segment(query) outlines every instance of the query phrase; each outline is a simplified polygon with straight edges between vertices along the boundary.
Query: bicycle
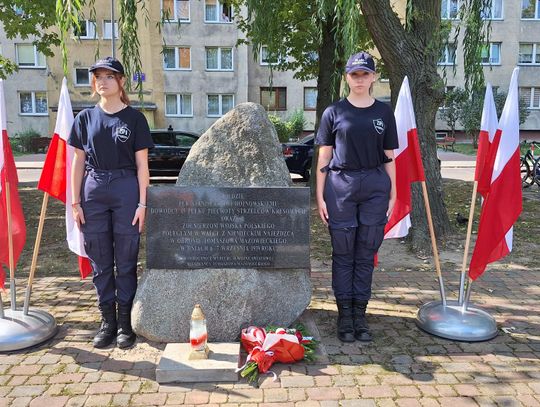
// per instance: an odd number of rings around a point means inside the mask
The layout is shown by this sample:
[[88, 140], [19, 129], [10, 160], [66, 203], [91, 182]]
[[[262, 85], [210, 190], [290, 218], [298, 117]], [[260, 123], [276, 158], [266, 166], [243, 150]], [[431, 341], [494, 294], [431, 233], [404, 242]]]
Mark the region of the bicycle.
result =
[[[533, 141], [529, 143], [529, 147], [525, 153], [525, 154], [521, 156], [520, 163], [520, 168], [522, 183], [523, 188], [527, 188], [531, 186], [535, 183], [540, 186], [540, 156], [535, 157], [535, 149], [540, 149], [540, 143]], [[524, 140], [522, 144], [526, 145], [528, 141]]]

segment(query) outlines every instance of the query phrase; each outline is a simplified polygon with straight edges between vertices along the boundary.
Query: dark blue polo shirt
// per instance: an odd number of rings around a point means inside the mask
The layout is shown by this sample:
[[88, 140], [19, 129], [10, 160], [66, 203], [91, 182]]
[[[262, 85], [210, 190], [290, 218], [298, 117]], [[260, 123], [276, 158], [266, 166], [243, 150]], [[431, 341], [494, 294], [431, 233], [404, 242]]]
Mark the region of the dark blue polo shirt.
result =
[[386, 104], [377, 100], [369, 107], [361, 108], [353, 106], [345, 97], [327, 107], [322, 116], [316, 139], [316, 144], [329, 146], [333, 146], [333, 157], [329, 166], [332, 169], [356, 170], [374, 168], [383, 164], [386, 159], [384, 151], [398, 148], [398, 139], [394, 114], [390, 107]]
[[146, 118], [142, 113], [129, 106], [114, 114], [109, 114], [103, 111], [97, 104], [95, 107], [83, 110], [76, 116], [68, 142], [71, 146], [86, 151], [86, 168], [103, 170], [126, 169], [136, 169], [135, 152], [144, 149], [154, 147]]

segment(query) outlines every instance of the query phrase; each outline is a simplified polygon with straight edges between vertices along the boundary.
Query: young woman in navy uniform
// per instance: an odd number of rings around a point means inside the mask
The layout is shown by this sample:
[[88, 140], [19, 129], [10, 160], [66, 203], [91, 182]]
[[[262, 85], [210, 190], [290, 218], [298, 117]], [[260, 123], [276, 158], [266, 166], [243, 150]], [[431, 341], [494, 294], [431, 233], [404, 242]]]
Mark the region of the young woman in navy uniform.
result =
[[125, 83], [124, 68], [118, 60], [108, 57], [95, 63], [90, 69], [92, 73], [92, 91], [100, 96], [97, 106], [81, 111], [76, 117], [68, 142], [75, 150], [72, 166], [72, 188], [73, 216], [84, 236], [85, 248], [93, 269], [93, 280], [97, 293], [102, 320], [101, 326], [93, 342], [96, 348], [106, 347], [116, 339], [119, 348], [128, 348], [134, 344], [136, 337], [132, 330], [130, 314], [137, 286], [137, 263], [140, 235], [144, 225], [146, 205], [146, 189], [149, 184], [149, 174], [147, 158], [149, 148], [153, 146], [148, 124], [143, 114], [132, 108], [124, 88]]
[[383, 240], [385, 224], [396, 200], [394, 150], [399, 146], [394, 115], [389, 106], [371, 97], [371, 86], [376, 79], [374, 59], [364, 51], [350, 56], [346, 66], [346, 80], [350, 90], [349, 96], [329, 106], [323, 113], [316, 138], [319, 149], [316, 196], [319, 214], [322, 220], [329, 228], [332, 245], [332, 285], [338, 309], [337, 335], [341, 341], [348, 342], [373, 340], [364, 316], [370, 298], [375, 256]]

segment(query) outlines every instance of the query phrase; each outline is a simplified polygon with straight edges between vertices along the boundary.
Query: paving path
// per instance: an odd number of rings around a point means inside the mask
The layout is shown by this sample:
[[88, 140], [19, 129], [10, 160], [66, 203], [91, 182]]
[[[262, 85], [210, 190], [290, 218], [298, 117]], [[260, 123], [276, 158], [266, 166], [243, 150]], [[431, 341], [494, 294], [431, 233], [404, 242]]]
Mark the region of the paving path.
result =
[[[487, 271], [475, 286], [473, 300], [496, 318], [500, 329], [499, 337], [485, 343], [462, 343], [436, 338], [419, 330], [414, 322], [418, 306], [438, 298], [438, 288], [434, 273], [424, 260], [408, 255], [400, 242], [392, 242], [382, 251], [380, 267], [375, 274], [374, 297], [369, 306], [368, 317], [376, 339], [372, 344], [341, 344], [334, 335], [336, 309], [331, 292], [329, 263], [313, 260], [312, 278], [314, 290], [309, 312], [317, 325], [326, 355], [314, 364], [274, 365], [277, 381], [264, 377], [259, 388], [254, 388], [242, 381], [235, 384], [158, 385], [155, 381], [155, 369], [164, 346], [139, 339], [134, 349], [126, 351], [115, 348], [96, 350], [91, 345], [92, 335], [97, 326], [97, 310], [94, 291], [90, 281], [81, 282], [75, 277], [38, 278], [34, 290], [34, 305], [55, 315], [60, 326], [60, 333], [50, 342], [35, 349], [9, 354], [0, 354], [0, 406], [161, 406], [165, 405], [284, 406], [511, 406], [540, 406], [540, 275], [537, 270], [525, 270], [517, 266]], [[404, 266], [393, 270], [384, 270], [387, 256], [402, 256]], [[455, 295], [455, 287], [449, 285], [448, 292]]]
[[[384, 243], [374, 281], [374, 296], [368, 308], [368, 319], [376, 338], [372, 344], [341, 344], [334, 335], [336, 311], [330, 284], [330, 262], [312, 259], [312, 278], [314, 290], [308, 313], [318, 327], [324, 355], [316, 362], [273, 366], [278, 380], [266, 376], [257, 389], [242, 381], [235, 384], [158, 385], [155, 381], [155, 369], [165, 345], [139, 339], [134, 349], [126, 351], [113, 347], [105, 350], [94, 350], [90, 342], [98, 324], [98, 315], [92, 283], [73, 277], [36, 278], [33, 306], [48, 311], [56, 317], [60, 327], [59, 334], [49, 342], [35, 349], [0, 355], [0, 407], [9, 406], [171, 406], [175, 405], [272, 406], [310, 407], [315, 406], [540, 406], [540, 268], [530, 269], [511, 263], [488, 270], [474, 286], [473, 301], [496, 318], [500, 335], [485, 343], [462, 343], [437, 338], [420, 331], [414, 323], [417, 310], [424, 303], [438, 299], [438, 285], [430, 261], [412, 256], [398, 240]], [[441, 252], [448, 294], [454, 298], [459, 265]], [[391, 257], [402, 259], [400, 267], [389, 268], [384, 260]], [[66, 271], [66, 275], [75, 275], [76, 271]]]

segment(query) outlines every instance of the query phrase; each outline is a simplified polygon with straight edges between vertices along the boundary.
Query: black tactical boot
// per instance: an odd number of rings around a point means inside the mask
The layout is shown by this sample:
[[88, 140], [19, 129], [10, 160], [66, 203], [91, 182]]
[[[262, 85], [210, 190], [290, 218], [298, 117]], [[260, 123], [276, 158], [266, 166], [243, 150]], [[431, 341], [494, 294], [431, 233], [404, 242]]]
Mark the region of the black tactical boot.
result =
[[363, 342], [369, 342], [373, 339], [368, 326], [366, 319], [366, 310], [368, 302], [367, 300], [353, 300], [354, 326], [354, 336], [356, 340]]
[[131, 324], [131, 305], [122, 305], [118, 304], [118, 322], [117, 343], [118, 347], [122, 349], [130, 348], [135, 344], [136, 336], [132, 329]]
[[343, 342], [354, 342], [355, 338], [354, 336], [353, 315], [352, 300], [336, 300], [338, 311], [337, 336]]
[[96, 335], [93, 340], [93, 346], [96, 348], [104, 348], [108, 346], [113, 342], [116, 337], [117, 326], [116, 315], [116, 303], [111, 304], [99, 305], [99, 308], [102, 316], [102, 320], [100, 329]]

